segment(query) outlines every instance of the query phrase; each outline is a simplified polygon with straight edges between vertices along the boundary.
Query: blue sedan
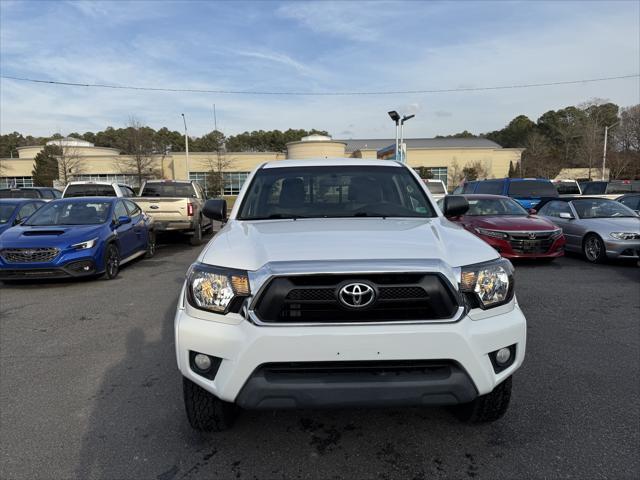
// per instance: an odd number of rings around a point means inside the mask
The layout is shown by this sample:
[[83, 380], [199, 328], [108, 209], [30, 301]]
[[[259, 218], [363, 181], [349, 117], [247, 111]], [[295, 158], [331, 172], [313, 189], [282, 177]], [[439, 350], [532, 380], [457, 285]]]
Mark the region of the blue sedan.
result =
[[127, 199], [108, 197], [87, 197], [55, 200], [48, 203], [33, 214], [22, 224], [9, 229], [0, 238], [0, 280], [77, 277], [103, 275], [108, 279], [116, 277], [122, 264], [142, 255], [153, 256], [156, 247], [152, 219], [142, 212], [135, 203]]
[[21, 223], [47, 202], [42, 201], [42, 200], [30, 198], [2, 198], [0, 201], [0, 234], [12, 227]]

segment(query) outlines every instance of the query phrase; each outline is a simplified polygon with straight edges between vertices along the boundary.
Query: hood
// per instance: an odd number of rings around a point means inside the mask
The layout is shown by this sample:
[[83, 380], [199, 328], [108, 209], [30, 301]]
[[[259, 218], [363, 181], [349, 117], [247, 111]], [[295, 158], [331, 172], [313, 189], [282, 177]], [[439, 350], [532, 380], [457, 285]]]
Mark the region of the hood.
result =
[[85, 241], [98, 236], [100, 231], [106, 225], [88, 225], [84, 226], [16, 226], [4, 232], [0, 238], [0, 248], [14, 248], [43, 247], [47, 246], [64, 248], [74, 243]]
[[272, 261], [354, 260], [439, 259], [454, 267], [487, 261], [498, 257], [496, 251], [481, 240], [458, 226], [441, 217], [426, 219], [394, 219], [368, 218], [249, 221], [230, 221], [210, 242], [198, 259], [204, 263], [253, 271]]
[[8, 223], [0, 224], [0, 234], [1, 234], [10, 228], [14, 226], [12, 222], [6, 222]]
[[583, 219], [577, 220], [580, 222], [584, 222], [584, 225], [600, 232], [604, 232], [608, 234], [610, 232], [627, 232], [640, 233], [640, 217], [614, 217], [610, 218], [603, 218]]
[[463, 223], [471, 226], [506, 231], [535, 231], [554, 230], [558, 228], [549, 221], [536, 216], [503, 216], [471, 216], [463, 217]]

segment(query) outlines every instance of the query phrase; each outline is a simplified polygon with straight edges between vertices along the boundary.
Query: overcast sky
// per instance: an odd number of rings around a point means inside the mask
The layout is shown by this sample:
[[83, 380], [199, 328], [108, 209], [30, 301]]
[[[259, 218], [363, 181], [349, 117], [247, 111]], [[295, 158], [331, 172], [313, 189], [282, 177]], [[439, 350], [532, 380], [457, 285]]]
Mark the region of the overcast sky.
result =
[[[575, 2], [351, 2], [229, 2], [24, 2], [0, 0], [0, 67], [3, 75], [71, 82], [177, 88], [323, 92], [439, 89], [549, 82], [634, 74], [640, 72], [640, 1]], [[0, 79], [0, 131], [39, 135], [103, 130], [106, 126], [122, 127], [132, 114], [154, 128], [182, 129], [181, 112], [186, 114], [191, 135], [199, 135], [213, 129], [212, 105], [216, 104], [219, 129], [230, 135], [247, 130], [301, 128], [327, 129], [335, 138], [391, 138], [395, 132], [386, 112], [392, 109], [417, 115], [406, 127], [407, 137], [427, 137], [467, 130], [478, 133], [501, 128], [519, 113], [535, 120], [542, 113], [596, 97], [608, 99], [622, 106], [640, 103], [640, 80], [636, 78], [586, 84], [509, 90], [382, 96], [306, 97], [171, 93], [111, 90], [26, 83]]]

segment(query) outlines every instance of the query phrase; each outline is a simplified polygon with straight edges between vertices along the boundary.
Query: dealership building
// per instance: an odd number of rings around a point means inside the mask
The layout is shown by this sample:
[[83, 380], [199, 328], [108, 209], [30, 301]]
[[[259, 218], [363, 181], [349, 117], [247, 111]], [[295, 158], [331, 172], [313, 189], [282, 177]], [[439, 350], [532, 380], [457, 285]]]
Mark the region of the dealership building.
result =
[[[480, 162], [489, 178], [507, 177], [510, 161], [514, 166], [520, 162], [522, 148], [503, 148], [496, 143], [486, 139], [472, 138], [418, 138], [405, 140], [405, 156], [407, 164], [414, 168], [423, 167], [429, 170], [434, 178], [441, 179], [447, 184], [451, 183], [452, 172]], [[388, 158], [388, 152], [395, 150], [395, 139], [359, 139], [337, 140], [321, 135], [311, 135], [298, 141], [287, 143], [285, 152], [223, 152], [225, 195], [237, 195], [250, 171], [265, 161], [274, 161], [290, 159], [350, 157], [355, 158]], [[70, 173], [73, 180], [106, 181], [125, 183], [135, 186], [137, 177], [128, 172], [126, 165], [131, 165], [131, 157], [120, 153], [117, 149], [96, 146], [89, 142], [73, 138], [66, 138], [48, 142], [60, 147], [67, 158], [73, 158], [73, 168]], [[168, 179], [190, 179], [199, 181], [206, 189], [207, 175], [218, 163], [218, 154], [214, 152], [192, 152], [187, 156], [184, 151], [153, 155], [153, 176]], [[43, 149], [43, 145], [18, 147], [18, 158], [0, 158], [0, 188], [11, 186], [33, 186], [32, 173], [35, 155]]]

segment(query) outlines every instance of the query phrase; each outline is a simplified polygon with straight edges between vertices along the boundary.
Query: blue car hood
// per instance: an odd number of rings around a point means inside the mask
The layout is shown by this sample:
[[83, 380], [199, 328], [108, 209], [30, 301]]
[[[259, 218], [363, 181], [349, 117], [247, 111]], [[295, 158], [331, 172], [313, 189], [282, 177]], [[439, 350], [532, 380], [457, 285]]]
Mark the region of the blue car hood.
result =
[[0, 234], [1, 234], [13, 226], [13, 224], [11, 223], [6, 223], [4, 224], [0, 224]]
[[0, 248], [47, 247], [55, 247], [66, 248], [72, 244], [82, 242], [100, 236], [100, 232], [105, 228], [105, 225], [81, 225], [75, 226], [64, 225], [60, 226], [16, 226], [5, 231], [0, 238]]

